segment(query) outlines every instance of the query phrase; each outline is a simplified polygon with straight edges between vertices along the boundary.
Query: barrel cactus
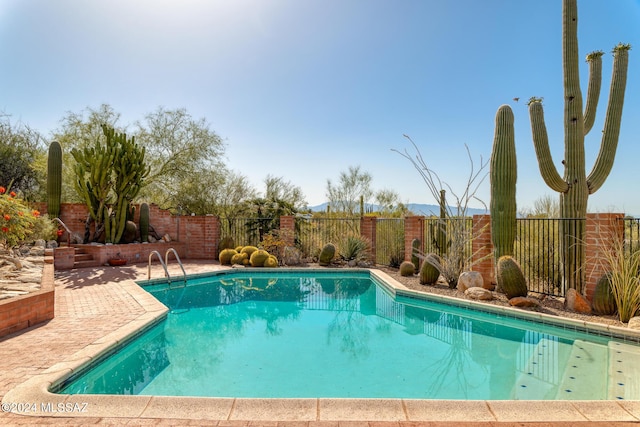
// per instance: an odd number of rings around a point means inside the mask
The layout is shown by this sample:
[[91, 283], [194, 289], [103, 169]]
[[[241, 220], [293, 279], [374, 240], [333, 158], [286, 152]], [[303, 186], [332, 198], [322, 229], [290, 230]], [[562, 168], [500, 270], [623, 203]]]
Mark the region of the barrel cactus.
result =
[[263, 267], [265, 262], [269, 257], [270, 255], [267, 251], [258, 249], [260, 250], [258, 250], [253, 252], [250, 257], [250, 262], [251, 266], [256, 267]]
[[276, 257], [272, 255], [270, 255], [264, 262], [263, 266], [273, 268], [278, 267], [278, 261]]
[[402, 262], [399, 269], [400, 275], [404, 277], [413, 276], [415, 273], [415, 267], [413, 263], [409, 261], [406, 261]]
[[248, 260], [248, 255], [245, 253], [240, 252], [235, 254], [231, 257], [230, 263], [233, 265], [246, 265], [244, 261]]
[[419, 271], [419, 278], [420, 284], [427, 285], [431, 285], [435, 284], [438, 280], [441, 273], [439, 267], [441, 261], [438, 255], [433, 253], [429, 253], [425, 258], [423, 262]]
[[146, 243], [150, 240], [148, 239], [149, 235], [150, 213], [149, 205], [146, 203], [142, 203], [140, 206], [140, 215], [139, 219], [140, 233], [141, 242]]
[[259, 249], [255, 246], [243, 246], [239, 252], [246, 253], [249, 258], [254, 252], [258, 250]]
[[592, 304], [593, 311], [598, 314], [605, 315], [611, 315], [615, 313], [617, 309], [616, 302], [611, 287], [611, 273], [606, 273], [597, 282], [594, 292]]
[[225, 249], [220, 252], [219, 256], [219, 260], [221, 265], [230, 265], [232, 257], [238, 253], [233, 249]]
[[334, 245], [330, 243], [324, 246], [321, 251], [319, 257], [319, 265], [323, 266], [327, 266], [330, 264], [334, 257], [336, 253], [336, 249]]
[[496, 277], [498, 288], [502, 290], [509, 299], [516, 297], [526, 297], [528, 293], [528, 290], [525, 277], [520, 266], [513, 257], [506, 255], [498, 259], [496, 267]]
[[59, 217], [60, 211], [62, 180], [62, 150], [61, 146], [57, 141], [53, 141], [49, 147], [47, 169], [47, 210], [50, 217], [55, 218]]

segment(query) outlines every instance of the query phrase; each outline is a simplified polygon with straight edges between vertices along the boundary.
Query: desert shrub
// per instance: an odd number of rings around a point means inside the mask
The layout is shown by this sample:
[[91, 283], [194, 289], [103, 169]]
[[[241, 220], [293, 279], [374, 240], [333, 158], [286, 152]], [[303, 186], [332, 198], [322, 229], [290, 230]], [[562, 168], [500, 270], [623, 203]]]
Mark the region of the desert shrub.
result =
[[36, 210], [30, 209], [14, 192], [6, 193], [5, 187], [0, 187], [0, 244], [7, 248], [11, 248], [19, 243], [35, 237], [46, 237], [44, 236], [34, 236], [40, 232], [46, 233], [47, 228], [45, 224], [39, 222], [40, 213]]
[[348, 237], [340, 241], [339, 248], [339, 253], [342, 258], [347, 261], [355, 260], [358, 261], [367, 259], [369, 256], [369, 245], [368, 241], [359, 236], [348, 236]]
[[640, 249], [628, 250], [624, 251], [624, 244], [620, 241], [616, 241], [605, 255], [608, 264], [610, 277], [609, 278], [610, 288], [617, 307], [619, 320], [626, 323], [640, 311], [640, 279], [639, 275], [640, 267]]

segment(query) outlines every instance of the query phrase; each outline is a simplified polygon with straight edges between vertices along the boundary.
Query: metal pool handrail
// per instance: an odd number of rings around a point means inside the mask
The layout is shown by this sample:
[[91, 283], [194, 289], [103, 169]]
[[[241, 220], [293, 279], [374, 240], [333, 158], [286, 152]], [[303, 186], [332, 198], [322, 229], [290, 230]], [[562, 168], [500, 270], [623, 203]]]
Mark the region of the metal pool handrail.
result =
[[[173, 253], [182, 271], [183, 275], [184, 284], [186, 285], [186, 280], [187, 280], [186, 276], [186, 272], [180, 259], [177, 252], [174, 248], [169, 248], [165, 253], [165, 269], [166, 271], [166, 266], [168, 266], [168, 258], [170, 253]], [[168, 276], [168, 271], [167, 274]]]
[[158, 258], [165, 272], [165, 277], [167, 277], [170, 284], [171, 280], [171, 279], [167, 268], [165, 263], [162, 258], [161, 254], [158, 251], [154, 250], [149, 254], [148, 265], [148, 280], [152, 279], [151, 278], [151, 264], [152, 258], [154, 254], [157, 255]]

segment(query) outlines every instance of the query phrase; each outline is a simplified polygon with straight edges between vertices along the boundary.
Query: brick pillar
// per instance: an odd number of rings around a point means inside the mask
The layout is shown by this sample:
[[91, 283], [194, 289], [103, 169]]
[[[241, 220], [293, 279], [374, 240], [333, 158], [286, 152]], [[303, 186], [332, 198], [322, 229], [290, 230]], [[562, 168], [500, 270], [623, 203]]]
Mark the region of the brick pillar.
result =
[[360, 233], [361, 237], [367, 240], [370, 244], [370, 255], [371, 259], [375, 264], [376, 256], [376, 231], [377, 217], [371, 216], [362, 216], [360, 224]]
[[493, 247], [491, 239], [490, 215], [474, 215], [473, 219], [472, 234], [473, 238], [472, 243], [472, 251], [473, 255], [472, 262], [472, 270], [482, 273], [485, 287], [490, 287], [496, 283], [495, 276], [495, 266], [493, 254]]
[[420, 239], [420, 248], [421, 253], [424, 249], [424, 216], [409, 216], [404, 218], [404, 235], [405, 261], [411, 261], [412, 249], [412, 243], [413, 239]]
[[286, 242], [288, 246], [293, 246], [295, 243], [295, 217], [291, 215], [285, 216], [280, 216], [280, 238]]
[[594, 293], [596, 284], [599, 278], [607, 272], [607, 253], [618, 246], [624, 237], [624, 215], [620, 213], [587, 213], [585, 238], [586, 246], [585, 296], [591, 301]]

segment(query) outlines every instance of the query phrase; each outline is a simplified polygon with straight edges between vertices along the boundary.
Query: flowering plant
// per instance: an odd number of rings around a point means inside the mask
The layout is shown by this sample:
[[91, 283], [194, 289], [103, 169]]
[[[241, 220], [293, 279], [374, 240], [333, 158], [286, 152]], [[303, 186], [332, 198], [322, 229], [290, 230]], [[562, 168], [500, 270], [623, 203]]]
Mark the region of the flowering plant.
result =
[[6, 195], [6, 189], [0, 185], [0, 245], [10, 248], [23, 241], [34, 233], [40, 214], [37, 210], [31, 210], [24, 202], [17, 198], [17, 194], [13, 191]]

